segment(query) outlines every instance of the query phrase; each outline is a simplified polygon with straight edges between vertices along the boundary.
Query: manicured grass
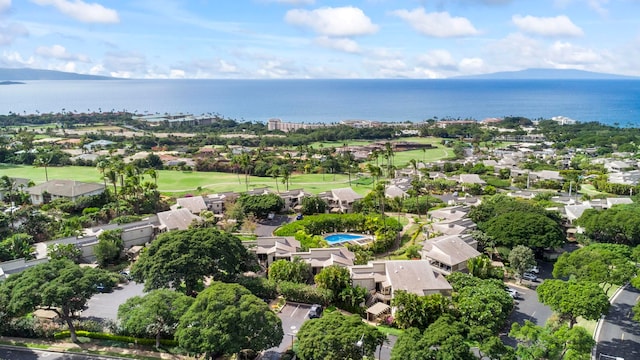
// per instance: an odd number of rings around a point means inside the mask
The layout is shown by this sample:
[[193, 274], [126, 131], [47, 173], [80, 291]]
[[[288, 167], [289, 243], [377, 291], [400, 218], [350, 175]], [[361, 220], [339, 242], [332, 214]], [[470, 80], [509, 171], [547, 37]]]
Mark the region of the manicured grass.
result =
[[386, 335], [392, 335], [397, 337], [403, 334], [405, 330], [395, 328], [385, 325], [378, 325], [376, 328], [381, 332], [385, 334]]
[[591, 196], [599, 195], [603, 195], [606, 194], [606, 193], [596, 190], [594, 186], [590, 184], [581, 184], [581, 189], [580, 187], [579, 193], [582, 193]]
[[[230, 191], [241, 192], [246, 191], [245, 178], [243, 174], [238, 175], [229, 173], [185, 171], [161, 170], [158, 174], [158, 188], [164, 195], [183, 195], [187, 193], [214, 193]], [[306, 191], [315, 194], [336, 188], [349, 187], [348, 175], [340, 174], [333, 175], [329, 174], [298, 174], [291, 176], [288, 189], [297, 189], [302, 188]], [[48, 173], [49, 179], [72, 179], [77, 181], [94, 182], [101, 182], [102, 178], [98, 170], [92, 167], [66, 166], [64, 167], [48, 167]], [[0, 176], [5, 175], [31, 179], [37, 184], [45, 181], [45, 169], [31, 166], [0, 164]], [[285, 191], [286, 187], [279, 177], [277, 186], [274, 178], [249, 176], [249, 189], [266, 187], [275, 190]], [[352, 183], [355, 191], [364, 195], [370, 191], [371, 186], [360, 186], [355, 184], [356, 177], [352, 174]]]

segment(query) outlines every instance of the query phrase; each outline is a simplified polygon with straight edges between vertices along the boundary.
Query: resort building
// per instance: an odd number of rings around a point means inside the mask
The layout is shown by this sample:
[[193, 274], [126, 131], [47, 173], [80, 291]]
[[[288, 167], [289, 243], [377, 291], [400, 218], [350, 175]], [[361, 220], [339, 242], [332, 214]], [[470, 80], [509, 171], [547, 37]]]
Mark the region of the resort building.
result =
[[203, 197], [201, 196], [195, 196], [193, 197], [186, 197], [177, 199], [177, 203], [171, 206], [171, 210], [175, 210], [184, 208], [189, 210], [192, 214], [199, 215], [203, 211], [208, 209]]
[[319, 197], [327, 201], [331, 213], [348, 213], [352, 211], [354, 202], [363, 198], [363, 196], [357, 193], [351, 188], [339, 188], [318, 194]]
[[344, 247], [332, 247], [330, 248], [312, 248], [305, 252], [295, 252], [290, 254], [292, 260], [297, 257], [302, 259], [310, 265], [312, 269], [312, 273], [315, 275], [326, 267], [334, 265], [345, 267], [354, 266], [355, 254]]
[[294, 131], [300, 129], [310, 129], [326, 127], [328, 124], [321, 123], [315, 124], [295, 123], [283, 122], [281, 119], [273, 118], [268, 120], [267, 127], [268, 131], [278, 131], [287, 132]]
[[160, 225], [159, 227], [160, 231], [185, 230], [192, 224], [194, 220], [198, 220], [202, 219], [198, 216], [193, 214], [186, 208], [180, 208], [182, 209], [171, 210], [157, 213], [157, 215]]
[[453, 272], [467, 272], [467, 261], [481, 255], [474, 246], [477, 246], [477, 242], [468, 237], [473, 245], [470, 244], [461, 237], [457, 235], [447, 235], [436, 238], [427, 240], [423, 242], [422, 257], [430, 263], [436, 271], [438, 271], [445, 275], [449, 275]]
[[105, 191], [105, 185], [100, 183], [89, 183], [70, 180], [53, 180], [26, 189], [30, 196], [32, 204], [37, 205], [43, 204], [55, 199], [67, 199], [71, 201], [75, 201], [82, 196], [88, 196], [99, 195]]

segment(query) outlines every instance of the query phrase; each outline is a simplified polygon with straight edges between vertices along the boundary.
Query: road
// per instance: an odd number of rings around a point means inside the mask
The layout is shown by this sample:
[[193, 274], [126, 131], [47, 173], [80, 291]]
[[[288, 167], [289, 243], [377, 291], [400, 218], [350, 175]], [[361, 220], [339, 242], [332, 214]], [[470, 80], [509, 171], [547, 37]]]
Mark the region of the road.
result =
[[0, 359], [7, 360], [106, 360], [113, 359], [113, 357], [103, 357], [95, 355], [89, 355], [65, 353], [52, 352], [26, 348], [17, 348], [0, 345]]
[[[633, 317], [632, 308], [636, 303], [640, 297], [640, 291], [630, 286], [623, 290], [614, 298], [610, 309], [602, 323], [600, 331], [596, 336], [597, 345], [596, 349], [597, 359], [607, 359], [620, 358], [628, 360], [640, 358], [640, 326], [631, 318]], [[603, 355], [609, 355], [612, 358], [608, 358]]]

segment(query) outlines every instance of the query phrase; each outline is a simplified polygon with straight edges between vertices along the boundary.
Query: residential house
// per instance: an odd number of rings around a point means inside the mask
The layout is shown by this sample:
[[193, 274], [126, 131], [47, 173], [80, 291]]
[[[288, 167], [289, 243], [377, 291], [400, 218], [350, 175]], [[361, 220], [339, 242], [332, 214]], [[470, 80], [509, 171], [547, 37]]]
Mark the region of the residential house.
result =
[[195, 196], [191, 197], [178, 198], [176, 204], [170, 207], [172, 211], [183, 208], [188, 209], [192, 214], [199, 215], [203, 210], [207, 210], [208, 207], [204, 200], [203, 196]]
[[26, 189], [29, 194], [33, 205], [39, 205], [47, 202], [51, 200], [62, 198], [74, 201], [83, 196], [88, 196], [99, 195], [105, 191], [105, 185], [100, 183], [89, 183], [70, 180], [52, 180]]
[[423, 241], [422, 259], [429, 261], [435, 270], [447, 275], [453, 272], [467, 271], [467, 261], [481, 255], [474, 246], [471, 245], [458, 235], [448, 235]]
[[460, 174], [458, 180], [457, 178], [458, 183], [463, 184], [478, 184], [483, 186], [487, 183], [478, 176], [480, 175], [474, 174]]
[[159, 227], [161, 231], [184, 230], [188, 229], [194, 220], [200, 220], [200, 217], [191, 213], [188, 209], [184, 208], [179, 209], [166, 211], [158, 213], [157, 214], [160, 225]]
[[[13, 185], [13, 190], [11, 190], [15, 193], [22, 190], [26, 189], [28, 187], [30, 180], [25, 178], [21, 178], [9, 177], [9, 178]], [[0, 201], [4, 201], [6, 196], [8, 192], [4, 189], [0, 189]]]
[[623, 197], [620, 197], [616, 198], [607, 198], [606, 201], [606, 208], [610, 208], [614, 206], [614, 205], [627, 204], [633, 204], [633, 200], [631, 198]]
[[226, 192], [222, 193], [212, 194], [206, 196], [205, 201], [207, 205], [208, 210], [212, 211], [214, 214], [219, 215], [223, 214], [225, 210], [225, 203], [234, 201], [238, 198], [239, 194], [232, 192]]
[[361, 286], [369, 290], [376, 302], [379, 301], [389, 305], [396, 291], [401, 290], [421, 296], [435, 294], [441, 294], [445, 296], [450, 296], [452, 291], [452, 287], [441, 273], [437, 272], [429, 262], [425, 260], [394, 260], [390, 261], [376, 261], [370, 262], [366, 265], [355, 265], [350, 268], [352, 283], [355, 286]]
[[616, 172], [612, 172], [608, 174], [608, 180], [610, 183], [619, 184], [630, 185], [637, 186], [640, 182], [640, 170], [629, 170], [631, 171]]
[[637, 168], [636, 164], [628, 161], [618, 160], [605, 160], [603, 165], [605, 169], [609, 172], [623, 172], [626, 170]]
[[477, 226], [470, 218], [464, 217], [465, 218], [443, 220], [438, 222], [434, 222], [430, 225], [432, 233], [444, 235], [458, 235], [462, 234], [469, 233], [477, 228]]
[[470, 210], [470, 208], [465, 206], [452, 206], [450, 207], [442, 208], [429, 211], [430, 218], [434, 221], [453, 220], [458, 220], [466, 217]]
[[339, 188], [318, 194], [319, 197], [327, 201], [329, 207], [331, 212], [338, 213], [348, 213], [352, 211], [354, 202], [363, 198], [363, 196], [357, 193], [351, 188]]
[[401, 187], [397, 185], [390, 185], [385, 188], [385, 197], [390, 198], [392, 199], [397, 197], [403, 199], [409, 198], [409, 194]]
[[284, 200], [284, 204], [283, 211], [287, 212], [292, 211], [300, 211], [302, 208], [302, 200], [306, 197], [312, 196], [312, 194], [304, 191], [303, 189], [297, 189], [281, 192], [278, 195]]
[[592, 205], [588, 202], [584, 203], [571, 205], [566, 205], [564, 208], [565, 216], [569, 222], [569, 223], [573, 223], [576, 219], [580, 218], [584, 212], [588, 209], [593, 209]]
[[249, 248], [248, 249], [256, 254], [259, 262], [263, 265], [268, 268], [274, 261], [282, 259], [292, 261], [292, 253], [296, 253], [300, 251], [301, 247], [300, 242], [291, 237], [259, 237], [256, 241], [244, 242], [242, 243]]
[[290, 255], [291, 259], [298, 257], [302, 259], [310, 265], [314, 275], [318, 273], [326, 267], [334, 265], [345, 267], [354, 266], [355, 254], [345, 247], [331, 247], [329, 248], [312, 248], [305, 252], [292, 252]]

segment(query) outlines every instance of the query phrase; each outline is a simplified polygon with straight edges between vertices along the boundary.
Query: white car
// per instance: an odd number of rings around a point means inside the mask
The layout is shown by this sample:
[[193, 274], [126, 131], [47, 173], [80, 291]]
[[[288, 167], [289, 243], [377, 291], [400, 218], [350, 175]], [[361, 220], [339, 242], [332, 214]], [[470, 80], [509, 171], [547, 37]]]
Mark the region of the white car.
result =
[[534, 266], [527, 271], [527, 272], [535, 274], [539, 274], [539, 269], [537, 265]]
[[522, 277], [522, 279], [523, 279], [535, 282], [538, 280], [537, 276], [535, 274], [527, 272], [525, 272]]
[[515, 289], [510, 288], [506, 288], [506, 290], [513, 299], [518, 299], [520, 295]]

